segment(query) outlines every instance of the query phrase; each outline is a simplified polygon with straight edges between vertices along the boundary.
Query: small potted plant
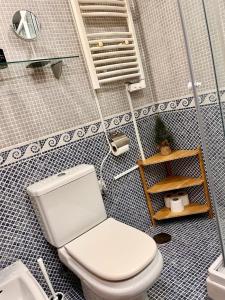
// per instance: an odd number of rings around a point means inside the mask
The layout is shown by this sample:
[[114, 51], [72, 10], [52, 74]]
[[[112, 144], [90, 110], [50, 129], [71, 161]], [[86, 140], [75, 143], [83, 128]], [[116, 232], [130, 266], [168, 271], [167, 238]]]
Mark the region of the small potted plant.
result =
[[155, 139], [156, 145], [157, 145], [159, 150], [162, 155], [167, 155], [171, 154], [172, 150], [171, 149], [171, 145], [173, 142], [173, 138], [166, 126], [159, 116], [157, 116], [155, 128]]

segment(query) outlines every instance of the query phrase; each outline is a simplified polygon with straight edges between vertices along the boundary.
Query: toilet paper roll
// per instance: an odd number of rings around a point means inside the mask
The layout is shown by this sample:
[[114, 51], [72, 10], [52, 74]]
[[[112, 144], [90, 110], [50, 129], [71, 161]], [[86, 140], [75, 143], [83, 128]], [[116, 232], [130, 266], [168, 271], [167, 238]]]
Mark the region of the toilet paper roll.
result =
[[115, 156], [119, 156], [129, 151], [129, 145], [125, 145], [120, 147], [119, 148], [117, 144], [113, 142], [114, 143], [111, 143], [112, 148], [112, 152]]
[[122, 133], [118, 133], [112, 136], [112, 143], [114, 143], [117, 147], [118, 148], [122, 147], [126, 145], [129, 145], [130, 141], [128, 137]]
[[165, 195], [164, 199], [165, 205], [167, 208], [171, 208], [171, 203], [170, 203], [172, 198], [176, 197], [176, 195], [172, 193], [169, 193]]
[[173, 200], [172, 198], [170, 202], [171, 206], [171, 211], [174, 212], [182, 212], [184, 209], [184, 205], [182, 199], [177, 198], [173, 198]]
[[187, 192], [178, 192], [177, 194], [177, 198], [182, 199], [184, 206], [186, 206], [190, 204], [189, 196], [188, 196]]

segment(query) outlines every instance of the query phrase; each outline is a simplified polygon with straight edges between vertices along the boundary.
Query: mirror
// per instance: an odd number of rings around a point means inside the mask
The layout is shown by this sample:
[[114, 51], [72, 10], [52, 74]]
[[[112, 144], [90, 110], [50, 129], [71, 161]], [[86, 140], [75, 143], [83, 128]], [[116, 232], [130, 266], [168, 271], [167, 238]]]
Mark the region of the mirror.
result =
[[12, 20], [12, 27], [17, 36], [25, 40], [32, 40], [36, 39], [40, 31], [40, 24], [37, 18], [32, 12], [24, 10], [20, 10], [15, 13]]

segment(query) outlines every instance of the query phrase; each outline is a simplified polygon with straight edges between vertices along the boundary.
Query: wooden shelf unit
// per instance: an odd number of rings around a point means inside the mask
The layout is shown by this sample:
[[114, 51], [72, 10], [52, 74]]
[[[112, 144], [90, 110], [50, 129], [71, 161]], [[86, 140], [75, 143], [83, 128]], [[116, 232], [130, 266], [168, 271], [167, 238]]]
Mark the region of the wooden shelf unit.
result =
[[[152, 223], [154, 226], [156, 223], [156, 221], [196, 214], [208, 213], [211, 218], [213, 215], [212, 207], [207, 184], [206, 176], [202, 154], [201, 148], [199, 146], [197, 149], [191, 150], [179, 150], [173, 151], [170, 155], [164, 156], [159, 153], [145, 160], [140, 160], [136, 163], [138, 163], [141, 179], [146, 197], [148, 207]], [[205, 204], [192, 203], [184, 208], [183, 212], [175, 213], [171, 212], [171, 210], [165, 207], [164, 207], [156, 213], [153, 209], [151, 195], [153, 194], [182, 189], [189, 187], [199, 186], [203, 184], [205, 198], [206, 200]], [[201, 176], [197, 178], [191, 177], [180, 176], [176, 176], [172, 174], [171, 163], [172, 161], [190, 157], [198, 157], [199, 167], [201, 172]], [[144, 168], [150, 165], [160, 164], [165, 162], [167, 171], [167, 176], [166, 178], [150, 187], [148, 185], [147, 181], [145, 177]]]
[[152, 186], [153, 187], [148, 188], [148, 193], [154, 194], [159, 193], [175, 190], [201, 185], [202, 185], [204, 181], [202, 178], [203, 177], [195, 178], [180, 176], [168, 176], [168, 177]]
[[158, 153], [145, 160], [140, 160], [139, 163], [144, 166], [153, 165], [165, 162], [182, 159], [182, 158], [186, 158], [190, 157], [197, 156], [199, 152], [199, 149], [196, 149], [192, 150], [176, 150], [171, 153], [171, 154], [164, 156], [166, 155], [160, 155], [162, 154]]
[[202, 213], [206, 213], [209, 212], [210, 209], [208, 205], [207, 204], [203, 204], [193, 203], [185, 207], [183, 211], [178, 213], [171, 212], [171, 211], [169, 208], [165, 207], [160, 210], [153, 216], [155, 220], [162, 220], [184, 216]]

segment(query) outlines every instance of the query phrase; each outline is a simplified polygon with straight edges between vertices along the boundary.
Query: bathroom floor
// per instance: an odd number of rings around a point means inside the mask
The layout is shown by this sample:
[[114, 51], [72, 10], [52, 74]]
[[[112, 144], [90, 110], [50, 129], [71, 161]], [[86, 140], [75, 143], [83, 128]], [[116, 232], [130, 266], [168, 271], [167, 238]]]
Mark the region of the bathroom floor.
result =
[[[204, 216], [196, 216], [187, 218], [170, 220], [162, 223], [154, 229], [151, 227], [147, 233], [151, 236], [161, 232], [165, 232], [172, 235], [172, 241], [166, 245], [160, 246], [160, 250], [164, 258], [164, 268], [161, 277], [155, 285], [148, 291], [149, 299], [172, 300], [184, 299], [193, 300], [207, 299], [206, 282], [207, 272], [208, 268], [212, 263], [221, 253], [215, 220], [210, 220]], [[71, 291], [67, 295], [67, 300], [83, 300], [82, 292], [78, 293]]]

